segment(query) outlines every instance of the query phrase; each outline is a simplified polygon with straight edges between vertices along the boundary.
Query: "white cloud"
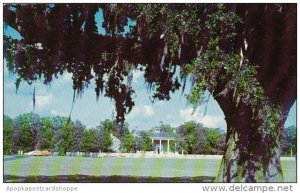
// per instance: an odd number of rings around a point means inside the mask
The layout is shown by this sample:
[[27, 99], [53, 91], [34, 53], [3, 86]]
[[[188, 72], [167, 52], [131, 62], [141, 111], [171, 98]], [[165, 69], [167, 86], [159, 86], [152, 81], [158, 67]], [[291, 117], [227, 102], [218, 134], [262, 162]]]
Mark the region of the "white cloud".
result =
[[134, 70], [133, 73], [133, 82], [136, 83], [140, 82], [142, 77], [143, 77], [144, 73], [142, 71], [138, 70]]
[[218, 128], [226, 128], [226, 126], [224, 118], [220, 116], [214, 116], [206, 115], [199, 118], [199, 119], [202, 124], [207, 127]]
[[171, 120], [173, 116], [170, 114], [169, 114], [165, 117], [169, 120]]
[[137, 79], [143, 76], [143, 72], [139, 70], [134, 70], [133, 73], [133, 77]]
[[16, 91], [16, 86], [14, 82], [7, 82], [9, 83], [4, 83], [4, 89], [6, 89], [12, 91], [10, 90]]
[[226, 124], [223, 116], [206, 115], [208, 114], [204, 115], [200, 112], [200, 108], [199, 107], [193, 112], [193, 108], [181, 109], [179, 113], [180, 113], [180, 117], [184, 122], [193, 120], [194, 121], [201, 123], [206, 127], [219, 128], [226, 128]]
[[51, 95], [44, 95], [36, 96], [35, 104], [37, 108], [42, 109], [46, 107], [48, 105], [53, 101], [53, 94], [49, 94]]
[[146, 116], [148, 117], [154, 115], [154, 111], [152, 106], [148, 105], [144, 105], [143, 108], [145, 115]]
[[157, 107], [161, 108], [165, 106], [166, 104], [167, 106], [168, 101], [162, 101], [164, 100], [158, 101], [157, 100], [154, 102], [154, 106]]
[[155, 113], [153, 107], [150, 105], [138, 105], [134, 106], [131, 112], [127, 115], [126, 114], [126, 119], [129, 120], [145, 118], [152, 117]]
[[132, 120], [138, 117], [140, 112], [141, 111], [139, 106], [134, 106], [130, 113], [126, 115], [125, 116], [126, 120]]
[[193, 112], [193, 108], [188, 108], [186, 109], [181, 109], [179, 112], [181, 118], [185, 121], [195, 120], [195, 122], [197, 118], [198, 118], [196, 114], [200, 113], [199, 112], [199, 108], [196, 109], [194, 113]]
[[64, 72], [64, 73], [60, 79], [59, 77], [59, 79], [61, 83], [70, 82], [72, 81], [72, 73]]
[[53, 110], [50, 111], [51, 114], [55, 116], [66, 116], [66, 114], [62, 112], [57, 111], [53, 109]]

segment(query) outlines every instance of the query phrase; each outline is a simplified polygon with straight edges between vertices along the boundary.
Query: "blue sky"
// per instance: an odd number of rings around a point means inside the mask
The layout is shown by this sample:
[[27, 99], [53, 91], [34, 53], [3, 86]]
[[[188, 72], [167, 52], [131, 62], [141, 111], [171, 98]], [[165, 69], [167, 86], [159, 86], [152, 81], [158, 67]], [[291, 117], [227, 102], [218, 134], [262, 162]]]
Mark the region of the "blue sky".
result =
[[[205, 116], [203, 114], [205, 107], [201, 106], [192, 114], [193, 110], [191, 105], [189, 105], [184, 95], [188, 93], [189, 89], [188, 87], [182, 96], [180, 90], [173, 94], [170, 101], [156, 101], [152, 103], [149, 97], [152, 94], [148, 92], [142, 72], [138, 71], [134, 71], [133, 81], [132, 85], [135, 91], [134, 98], [136, 104], [131, 112], [126, 116], [126, 120], [129, 124], [131, 129], [149, 129], [156, 126], [159, 126], [161, 121], [166, 124], [170, 124], [173, 126], [177, 126], [186, 121], [193, 120], [200, 122], [209, 127], [217, 127], [225, 129], [227, 124], [224, 121], [224, 116], [222, 112], [215, 101], [211, 99], [208, 104], [207, 112]], [[4, 113], [12, 117], [14, 117], [20, 114], [33, 111], [32, 96], [34, 85], [36, 88], [36, 105], [34, 112], [42, 116], [55, 116], [57, 115], [68, 116], [71, 110], [73, 93], [72, 86], [71, 74], [66, 73], [53, 81], [48, 87], [41, 82], [37, 82], [30, 86], [26, 83], [22, 82], [16, 94], [16, 88], [14, 83], [16, 78], [13, 74], [9, 74], [6, 68], [4, 68]], [[114, 110], [114, 102], [108, 98], [104, 97], [100, 97], [97, 103], [94, 89], [96, 85], [92, 82], [88, 89], [85, 90], [83, 94], [76, 99], [73, 110], [71, 115], [73, 120], [79, 119], [89, 127], [94, 127], [104, 120], [112, 118]]]
[[[192, 106], [188, 103], [185, 96], [189, 91], [189, 85], [185, 90], [183, 96], [180, 90], [171, 95], [171, 101], [156, 101], [152, 103], [149, 97], [152, 93], [148, 93], [142, 71], [134, 71], [133, 83], [132, 84], [135, 91], [134, 98], [136, 104], [131, 112], [126, 117], [126, 122], [128, 122], [131, 129], [149, 129], [160, 125], [161, 121], [166, 124], [170, 124], [173, 126], [178, 126], [184, 122], [190, 120], [194, 120], [203, 124], [208, 127], [214, 127], [226, 129], [226, 124], [224, 120], [224, 115], [216, 101], [211, 96], [207, 106], [207, 112], [204, 116], [205, 105], [201, 106], [192, 114], [193, 110]], [[71, 110], [73, 93], [72, 86], [71, 74], [66, 73], [53, 81], [50, 86], [44, 85], [41, 81], [35, 83], [31, 86], [24, 82], [22, 82], [16, 94], [16, 88], [14, 83], [16, 78], [13, 74], [9, 74], [5, 66], [4, 71], [4, 114], [14, 117], [20, 114], [33, 111], [32, 95], [34, 86], [36, 87], [36, 106], [34, 112], [42, 116], [68, 116]], [[76, 99], [71, 116], [73, 121], [77, 119], [89, 127], [95, 127], [102, 121], [106, 119], [112, 119], [114, 108], [114, 101], [105, 97], [100, 97], [97, 103], [94, 89], [96, 85], [92, 82], [88, 89], [86, 89], [82, 95]], [[296, 105], [294, 105], [291, 110], [285, 126], [296, 125]]]
[[[152, 94], [147, 91], [147, 87], [142, 71], [134, 71], [134, 74], [132, 86], [136, 92], [134, 95], [134, 100], [136, 104], [128, 115], [126, 115], [126, 120], [129, 124], [130, 129], [141, 130], [146, 130], [158, 126], [163, 122], [165, 124], [170, 124], [175, 127], [187, 121], [192, 120], [202, 123], [204, 126], [217, 128], [226, 129], [226, 123], [224, 119], [224, 115], [216, 101], [211, 96], [207, 106], [207, 110], [204, 116], [205, 105], [198, 107], [192, 115], [193, 108], [187, 101], [185, 95], [189, 93], [190, 87], [189, 83], [183, 95], [180, 90], [171, 95], [171, 101], [156, 101], [152, 103], [149, 97]], [[4, 64], [4, 114], [11, 116], [13, 118], [21, 114], [33, 111], [32, 96], [34, 85], [36, 90], [36, 105], [34, 112], [42, 116], [68, 116], [71, 110], [73, 94], [72, 85], [71, 74], [65, 73], [57, 79], [54, 79], [50, 86], [44, 85], [41, 81], [34, 83], [30, 87], [27, 83], [22, 82], [16, 94], [16, 88], [14, 83], [16, 78], [14, 74], [9, 74]], [[73, 120], [79, 120], [88, 127], [95, 127], [106, 119], [112, 119], [114, 108], [114, 101], [108, 98], [102, 97], [96, 102], [96, 95], [94, 91], [95, 84], [92, 82], [82, 95], [76, 99], [71, 116]], [[294, 104], [290, 111], [285, 126], [296, 125], [296, 105]], [[6, 25], [4, 27], [4, 33], [17, 39], [21, 38], [18, 32]], [[104, 34], [105, 32], [101, 25], [103, 16], [101, 9], [95, 16], [97, 23], [99, 33]], [[134, 21], [129, 21], [130, 25], [134, 25]], [[126, 26], [126, 32], [130, 28]]]

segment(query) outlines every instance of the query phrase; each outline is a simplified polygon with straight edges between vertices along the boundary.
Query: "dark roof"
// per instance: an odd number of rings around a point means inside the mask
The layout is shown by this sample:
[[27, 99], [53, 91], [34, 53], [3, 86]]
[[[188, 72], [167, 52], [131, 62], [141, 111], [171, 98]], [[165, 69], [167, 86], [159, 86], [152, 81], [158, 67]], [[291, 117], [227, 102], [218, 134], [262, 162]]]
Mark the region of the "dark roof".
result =
[[150, 134], [150, 138], [155, 139], [173, 139], [177, 136], [176, 135], [175, 133], [167, 132], [163, 132], [157, 133], [153, 132]]

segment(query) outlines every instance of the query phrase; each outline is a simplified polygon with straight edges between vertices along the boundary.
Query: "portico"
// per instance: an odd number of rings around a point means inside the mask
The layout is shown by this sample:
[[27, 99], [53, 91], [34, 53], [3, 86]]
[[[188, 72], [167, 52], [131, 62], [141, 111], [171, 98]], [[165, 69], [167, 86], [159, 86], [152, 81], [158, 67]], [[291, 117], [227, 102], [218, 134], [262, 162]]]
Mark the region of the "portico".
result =
[[154, 133], [153, 136], [149, 137], [151, 138], [154, 149], [154, 153], [155, 152], [159, 154], [163, 153], [167, 153], [171, 152], [172, 146], [171, 148], [171, 144], [175, 146], [174, 147], [173, 150], [177, 149], [176, 148], [175, 138], [173, 134], [171, 133], [161, 132], [163, 133]]

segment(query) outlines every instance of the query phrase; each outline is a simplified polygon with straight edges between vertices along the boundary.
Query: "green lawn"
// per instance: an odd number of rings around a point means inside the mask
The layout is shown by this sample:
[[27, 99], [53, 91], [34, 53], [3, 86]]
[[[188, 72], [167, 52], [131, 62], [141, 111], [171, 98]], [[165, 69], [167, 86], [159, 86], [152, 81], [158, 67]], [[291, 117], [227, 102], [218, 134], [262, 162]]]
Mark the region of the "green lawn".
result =
[[[155, 178], [178, 178], [190, 177], [194, 179], [210, 177], [210, 178], [214, 178], [217, 174], [221, 160], [205, 159], [180, 159], [158, 158], [113, 158], [109, 157], [103, 158], [75, 157], [54, 156], [48, 157], [24, 157], [4, 156], [4, 171], [5, 181], [9, 181], [18, 176], [30, 176], [34, 178], [34, 176], [43, 176], [50, 177], [55, 182], [57, 176], [73, 176], [75, 181], [84, 180], [79, 177], [82, 176], [90, 176], [96, 178], [98, 176], [112, 177], [105, 180], [109, 182], [113, 176], [141, 177], [152, 178], [152, 182], [156, 180]], [[286, 182], [296, 182], [296, 165], [295, 161], [283, 161], [282, 164], [284, 177]]]

